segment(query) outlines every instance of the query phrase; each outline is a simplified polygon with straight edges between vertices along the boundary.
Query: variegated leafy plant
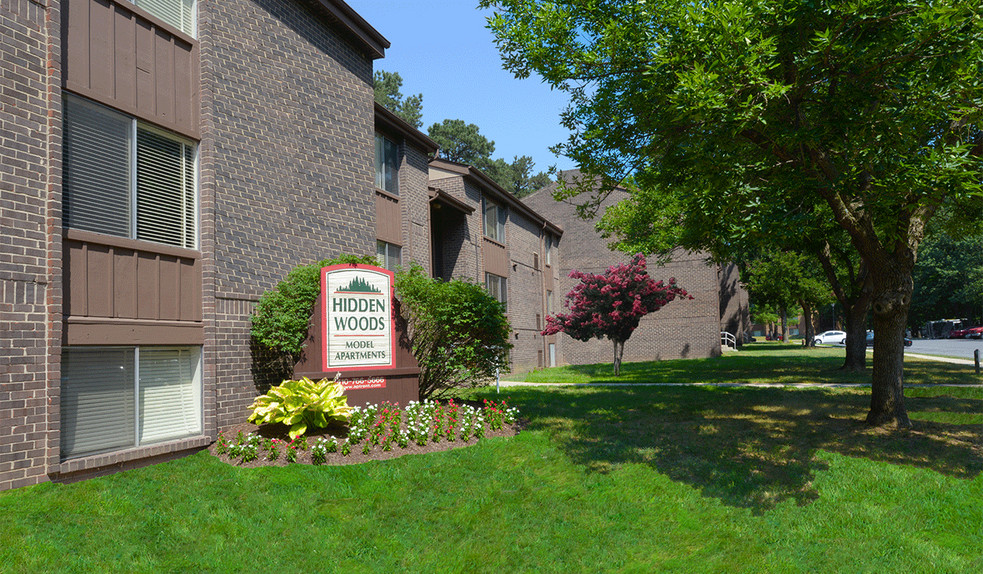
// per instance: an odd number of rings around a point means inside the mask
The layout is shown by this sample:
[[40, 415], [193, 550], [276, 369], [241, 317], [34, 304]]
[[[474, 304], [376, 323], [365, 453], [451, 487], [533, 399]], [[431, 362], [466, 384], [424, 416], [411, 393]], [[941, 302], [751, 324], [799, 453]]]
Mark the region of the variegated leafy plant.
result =
[[250, 407], [253, 411], [248, 420], [256, 424], [281, 423], [290, 427], [289, 434], [291, 438], [303, 435], [309, 427], [326, 427], [331, 420], [347, 421], [351, 408], [348, 404], [342, 385], [336, 380], [332, 381], [325, 379], [315, 382], [305, 377], [299, 380], [285, 380], [278, 386], [271, 388], [268, 393], [257, 398]]

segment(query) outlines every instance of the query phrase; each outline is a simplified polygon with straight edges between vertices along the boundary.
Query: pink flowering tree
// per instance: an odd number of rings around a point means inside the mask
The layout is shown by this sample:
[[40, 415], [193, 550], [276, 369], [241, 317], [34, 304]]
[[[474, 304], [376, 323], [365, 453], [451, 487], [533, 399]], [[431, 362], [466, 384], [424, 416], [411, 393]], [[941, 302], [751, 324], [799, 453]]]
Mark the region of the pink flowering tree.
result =
[[645, 257], [641, 254], [636, 254], [630, 263], [610, 267], [604, 274], [593, 274], [572, 270], [570, 277], [581, 280], [567, 295], [565, 305], [569, 312], [547, 317], [545, 330], [541, 334], [548, 335], [563, 332], [580, 341], [587, 341], [593, 338], [609, 338], [614, 344], [614, 375], [619, 375], [625, 343], [637, 327], [642, 317], [659, 309], [677, 297], [692, 299], [685, 290], [677, 286], [674, 277], [665, 282], [652, 279], [647, 272]]

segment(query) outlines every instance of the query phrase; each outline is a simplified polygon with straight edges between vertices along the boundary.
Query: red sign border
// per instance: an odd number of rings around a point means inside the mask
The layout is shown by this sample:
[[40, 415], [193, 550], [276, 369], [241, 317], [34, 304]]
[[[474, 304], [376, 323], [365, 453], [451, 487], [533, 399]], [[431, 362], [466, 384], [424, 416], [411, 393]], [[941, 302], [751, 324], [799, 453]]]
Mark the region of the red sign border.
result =
[[[363, 264], [341, 264], [321, 267], [321, 301], [322, 305], [321, 320], [322, 344], [322, 370], [326, 372], [333, 370], [341, 372], [375, 370], [392, 368], [394, 364], [396, 342], [394, 308], [393, 304], [395, 276], [393, 272], [387, 269], [375, 266]], [[363, 270], [385, 274], [389, 277], [390, 291], [389, 295], [390, 315], [390, 360], [388, 364], [380, 365], [345, 367], [328, 367], [328, 349], [330, 340], [328, 334], [328, 296], [326, 288], [327, 274], [339, 270]]]

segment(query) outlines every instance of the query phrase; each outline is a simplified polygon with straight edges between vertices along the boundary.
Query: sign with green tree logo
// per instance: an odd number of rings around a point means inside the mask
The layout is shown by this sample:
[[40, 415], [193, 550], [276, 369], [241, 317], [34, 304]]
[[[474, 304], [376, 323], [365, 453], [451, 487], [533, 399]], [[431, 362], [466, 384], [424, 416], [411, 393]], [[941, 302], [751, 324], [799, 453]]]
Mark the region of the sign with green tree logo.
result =
[[394, 274], [388, 270], [368, 265], [345, 264], [321, 268], [322, 310], [322, 336], [323, 340], [322, 359], [324, 372], [339, 369], [372, 369], [393, 366], [393, 332], [392, 309]]

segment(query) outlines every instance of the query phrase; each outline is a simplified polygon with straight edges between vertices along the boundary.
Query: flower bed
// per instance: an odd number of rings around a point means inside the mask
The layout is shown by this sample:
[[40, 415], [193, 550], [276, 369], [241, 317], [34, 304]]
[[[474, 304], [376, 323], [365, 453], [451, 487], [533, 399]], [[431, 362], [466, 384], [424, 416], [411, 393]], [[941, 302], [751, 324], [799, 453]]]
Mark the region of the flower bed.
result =
[[517, 409], [502, 402], [486, 401], [479, 407], [450, 400], [446, 403], [433, 401], [411, 402], [403, 408], [389, 403], [353, 408], [347, 425], [335, 424], [323, 429], [312, 429], [304, 436], [291, 440], [286, 426], [277, 424], [260, 426], [244, 424], [219, 434], [218, 440], [209, 448], [212, 453], [228, 463], [248, 467], [299, 464], [329, 465], [350, 464], [465, 446], [487, 436], [511, 436], [517, 433]]

